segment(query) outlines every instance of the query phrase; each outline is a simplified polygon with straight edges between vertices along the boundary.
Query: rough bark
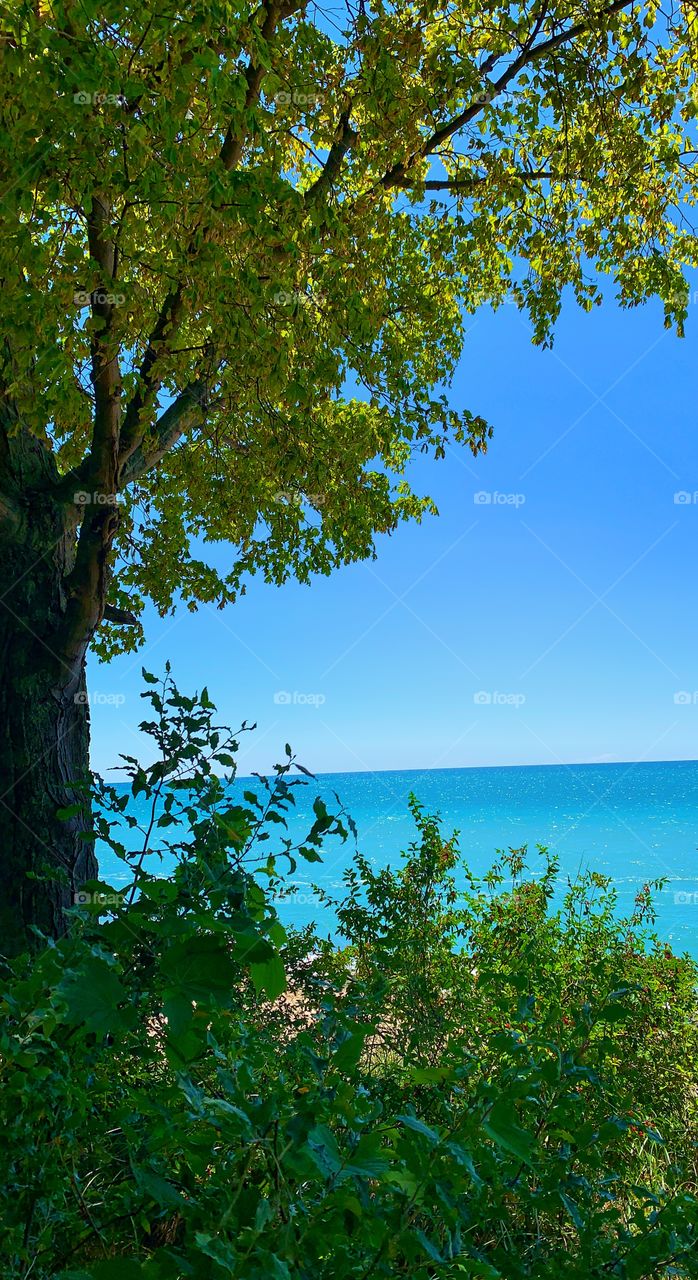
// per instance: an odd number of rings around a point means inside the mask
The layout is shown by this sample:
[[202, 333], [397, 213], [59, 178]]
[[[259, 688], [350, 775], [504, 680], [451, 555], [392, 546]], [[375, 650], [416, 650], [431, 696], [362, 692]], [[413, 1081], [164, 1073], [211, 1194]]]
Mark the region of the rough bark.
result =
[[[4, 442], [0, 459], [2, 552], [0, 559], [0, 846], [2, 861], [0, 892], [0, 954], [11, 955], [33, 944], [36, 929], [55, 939], [66, 929], [66, 912], [81, 885], [98, 872], [92, 845], [80, 836], [89, 825], [89, 805], [86, 793], [74, 785], [87, 781], [89, 770], [89, 724], [84, 662], [90, 631], [86, 620], [84, 644], [67, 652], [64, 645], [66, 617], [71, 603], [68, 585], [75, 558], [76, 536], [80, 507], [59, 490], [51, 456], [42, 443], [17, 434]], [[58, 810], [77, 804], [80, 810], [67, 820], [58, 819]]]

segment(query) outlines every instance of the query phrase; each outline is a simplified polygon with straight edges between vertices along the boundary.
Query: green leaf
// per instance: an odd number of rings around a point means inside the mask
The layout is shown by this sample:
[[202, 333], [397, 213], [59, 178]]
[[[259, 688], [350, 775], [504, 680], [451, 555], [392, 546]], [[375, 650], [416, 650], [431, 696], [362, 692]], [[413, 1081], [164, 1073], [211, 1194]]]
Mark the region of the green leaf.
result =
[[422, 1245], [425, 1251], [432, 1260], [438, 1263], [443, 1263], [445, 1260], [442, 1254], [421, 1229], [416, 1229], [415, 1235]]
[[451, 1067], [422, 1067], [413, 1069], [411, 1075], [412, 1081], [416, 1084], [426, 1084], [433, 1083], [440, 1084], [455, 1078], [455, 1070]]
[[171, 1001], [173, 996], [195, 1001], [199, 1004], [211, 1003], [224, 1005], [229, 1003], [237, 975], [236, 966], [223, 936], [210, 934], [190, 937], [170, 944], [160, 960], [161, 971], [167, 985], [167, 999]]
[[416, 1117], [406, 1114], [401, 1114], [395, 1118], [406, 1127], [428, 1139], [431, 1145], [437, 1145], [441, 1140], [437, 1132]]
[[611, 1003], [602, 1008], [596, 1016], [596, 1021], [600, 1023], [607, 1023], [614, 1024], [632, 1019], [634, 1015], [632, 1008], [615, 1003]]
[[192, 999], [180, 991], [169, 996], [164, 1000], [163, 1011], [168, 1023], [168, 1033], [176, 1039], [180, 1039], [187, 1031], [191, 1023], [193, 1015], [193, 1006]]
[[343, 1161], [338, 1149], [335, 1137], [329, 1128], [321, 1123], [310, 1130], [306, 1140], [309, 1152], [313, 1160], [323, 1175], [328, 1178], [336, 1174], [342, 1166]]
[[348, 1175], [372, 1178], [377, 1178], [390, 1169], [390, 1163], [391, 1149], [385, 1146], [381, 1134], [368, 1133], [362, 1135], [345, 1168], [344, 1173]]
[[180, 1193], [172, 1184], [159, 1174], [149, 1168], [137, 1165], [132, 1162], [131, 1166], [136, 1184], [156, 1204], [164, 1208], [180, 1209], [183, 1203], [183, 1199]]
[[264, 992], [269, 999], [275, 999], [286, 990], [287, 985], [285, 972], [283, 963], [279, 955], [273, 954], [269, 959], [260, 963], [254, 963], [250, 965], [250, 975], [256, 991], [259, 996]]
[[368, 1028], [363, 1028], [349, 1033], [334, 1053], [332, 1061], [334, 1066], [341, 1071], [351, 1071], [357, 1066], [368, 1034]]
[[73, 1025], [84, 1024], [87, 1029], [100, 1034], [117, 1033], [125, 1029], [133, 1020], [133, 1010], [124, 1011], [118, 1007], [126, 1000], [127, 995], [118, 976], [107, 962], [99, 956], [91, 955], [86, 958], [78, 969], [69, 972], [59, 985], [57, 991], [67, 1005], [67, 1021]]
[[562, 1202], [577, 1230], [581, 1234], [584, 1229], [584, 1222], [578, 1207], [574, 1201], [560, 1189], [559, 1195]]
[[502, 1099], [493, 1105], [482, 1127], [491, 1140], [499, 1147], [528, 1165], [532, 1164], [531, 1157], [535, 1142], [534, 1136], [520, 1128], [516, 1122], [516, 1116], [513, 1106]]
[[66, 821], [78, 815], [84, 810], [84, 806], [79, 803], [76, 803], [60, 808], [56, 812], [56, 817], [61, 821]]

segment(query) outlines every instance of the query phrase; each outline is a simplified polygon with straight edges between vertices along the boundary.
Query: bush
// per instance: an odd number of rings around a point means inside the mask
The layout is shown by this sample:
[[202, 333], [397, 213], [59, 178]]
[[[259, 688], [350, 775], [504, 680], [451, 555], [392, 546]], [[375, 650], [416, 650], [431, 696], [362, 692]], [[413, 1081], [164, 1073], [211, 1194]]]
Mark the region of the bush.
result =
[[[95, 831], [130, 869], [127, 893], [105, 884], [87, 885], [69, 936], [8, 967], [3, 985], [0, 1049], [5, 1276], [21, 1278], [195, 1280], [376, 1280], [380, 1277], [628, 1278], [696, 1275], [696, 967], [654, 940], [649, 890], [629, 920], [620, 920], [609, 881], [591, 874], [569, 885], [561, 907], [553, 906], [558, 866], [544, 849], [531, 872], [523, 850], [508, 852], [481, 882], [467, 873], [454, 839], [443, 841], [438, 821], [411, 802], [418, 837], [398, 870], [376, 871], [357, 853], [335, 910], [340, 939], [332, 944], [312, 929], [284, 930], [271, 903], [281, 888], [292, 889], [297, 860], [317, 861], [326, 839], [347, 839], [350, 822], [315, 800], [313, 825], [302, 843], [293, 844], [285, 826], [300, 785], [291, 756], [238, 803], [216, 770], [235, 772], [237, 740], [215, 724], [209, 697], [184, 698], [168, 675], [146, 691], [155, 717], [144, 726], [158, 746], [157, 762], [146, 768], [127, 758], [130, 794], [150, 806], [138, 854], [125, 848], [122, 829], [138, 827], [127, 796], [97, 781]], [[177, 861], [172, 876], [158, 877], [158, 840]]]

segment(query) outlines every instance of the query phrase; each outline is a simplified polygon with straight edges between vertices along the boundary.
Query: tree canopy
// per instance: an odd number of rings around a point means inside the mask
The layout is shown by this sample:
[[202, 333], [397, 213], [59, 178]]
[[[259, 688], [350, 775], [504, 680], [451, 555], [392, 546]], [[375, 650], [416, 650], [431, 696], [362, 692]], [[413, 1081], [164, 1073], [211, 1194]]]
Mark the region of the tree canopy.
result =
[[[0, 366], [6, 439], [29, 433], [53, 456], [44, 481], [54, 498], [74, 506], [76, 556], [65, 583], [72, 610], [65, 627], [96, 626], [120, 606], [138, 614], [148, 598], [163, 612], [177, 600], [228, 603], [254, 570], [279, 583], [371, 554], [375, 536], [425, 512], [430, 500], [411, 492], [403, 471], [416, 449], [442, 455], [448, 438], [484, 450], [491, 430], [473, 406], [450, 403], [448, 385], [461, 352], [468, 312], [512, 298], [529, 313], [537, 342], [547, 342], [567, 288], [585, 309], [600, 301], [600, 275], [608, 274], [626, 306], [660, 295], [668, 322], [682, 326], [688, 300], [682, 270], [697, 259], [689, 212], [695, 199], [693, 49], [688, 11], [625, 0], [546, 0], [505, 5], [497, 0], [392, 4], [377, 0], [327, 10], [289, 0], [253, 6], [208, 0], [169, 10], [149, 1], [9, 0], [1, 20]], [[0, 464], [1, 512], [10, 530], [22, 517]], [[209, 540], [233, 545], [229, 569], [218, 573], [205, 559]], [[138, 629], [101, 633], [103, 651], [137, 642]]]

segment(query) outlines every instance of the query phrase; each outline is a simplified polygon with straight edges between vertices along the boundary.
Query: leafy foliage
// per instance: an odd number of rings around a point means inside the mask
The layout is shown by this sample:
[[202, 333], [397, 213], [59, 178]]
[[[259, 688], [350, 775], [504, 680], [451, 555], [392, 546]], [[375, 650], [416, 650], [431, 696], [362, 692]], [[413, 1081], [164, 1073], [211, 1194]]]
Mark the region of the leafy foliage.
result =
[[[126, 892], [98, 882], [84, 889], [70, 935], [7, 967], [1, 998], [0, 1092], [4, 1274], [13, 1278], [197, 1280], [403, 1277], [531, 1280], [697, 1276], [696, 967], [653, 940], [651, 897], [643, 892], [630, 919], [620, 920], [609, 881], [593, 873], [569, 885], [561, 905], [552, 903], [559, 868], [543, 849], [537, 869], [527, 870], [524, 851], [509, 851], [481, 882], [472, 877], [437, 822], [411, 802], [418, 835], [398, 871], [376, 871], [357, 853], [336, 910], [338, 941], [283, 928], [271, 904], [282, 886], [292, 891], [297, 859], [316, 860], [326, 838], [346, 839], [349, 822], [317, 801], [307, 839], [293, 844], [284, 826], [304, 779], [292, 775], [293, 756], [238, 803], [220, 769], [235, 772], [236, 737], [216, 725], [208, 693], [184, 698], [168, 675], [145, 691], [154, 715], [145, 725], [159, 750], [151, 766], [127, 760], [131, 796], [100, 783], [98, 833], [130, 870]], [[158, 875], [163, 847], [176, 860], [173, 875]]]
[[[462, 349], [466, 316], [484, 302], [514, 301], [528, 313], [536, 342], [548, 342], [566, 288], [587, 308], [600, 301], [599, 273], [610, 276], [624, 305], [661, 296], [669, 323], [683, 324], [688, 296], [682, 268], [697, 261], [689, 215], [694, 201], [695, 35], [690, 6], [629, 0], [557, 0], [529, 5], [486, 0], [398, 5], [380, 0], [330, 16], [290, 0], [250, 5], [197, 0], [184, 11], [166, 11], [146, 0], [57, 0], [50, 5], [9, 0], [2, 13], [0, 132], [3, 160], [0, 251], [0, 383], [8, 407], [7, 432], [33, 432], [52, 454], [57, 469], [47, 489], [71, 509], [82, 550], [69, 579], [73, 595], [94, 590], [95, 567], [106, 557], [120, 566], [109, 588], [111, 604], [139, 613], [149, 597], [163, 613], [178, 599], [224, 604], [237, 596], [252, 571], [278, 583], [372, 554], [375, 536], [433, 509], [405, 480], [405, 467], [415, 450], [443, 456], [451, 440], [484, 449], [491, 430], [469, 405], [452, 405], [444, 394]], [[102, 633], [102, 651], [136, 643], [138, 629]], [[232, 563], [208, 554], [208, 543], [233, 544]], [[90, 637], [102, 617], [100, 600], [82, 629]]]

